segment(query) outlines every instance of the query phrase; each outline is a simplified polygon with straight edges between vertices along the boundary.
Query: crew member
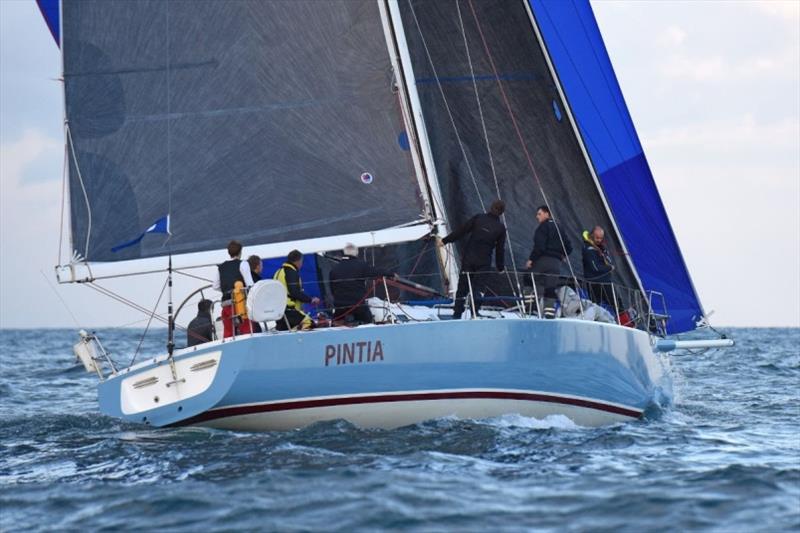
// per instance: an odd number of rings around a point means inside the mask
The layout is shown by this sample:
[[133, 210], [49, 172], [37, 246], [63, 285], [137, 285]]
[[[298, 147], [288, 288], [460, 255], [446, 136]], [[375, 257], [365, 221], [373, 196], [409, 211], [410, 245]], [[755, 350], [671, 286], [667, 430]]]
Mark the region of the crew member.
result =
[[526, 269], [532, 269], [535, 274], [534, 278], [538, 296], [544, 295], [544, 318], [555, 318], [556, 287], [558, 283], [562, 264], [573, 250], [570, 242], [561, 235], [548, 206], [542, 205], [537, 209], [536, 218], [539, 224], [534, 234], [534, 245], [526, 265]]
[[604, 229], [600, 226], [595, 226], [592, 230], [583, 232], [582, 260], [584, 277], [589, 284], [589, 289], [592, 300], [597, 303], [604, 303], [612, 306], [613, 297], [609, 285], [612, 281], [612, 274], [614, 268], [605, 244], [605, 238]]
[[444, 238], [441, 243], [446, 244], [458, 241], [468, 234], [469, 236], [463, 255], [455, 301], [453, 319], [460, 319], [464, 311], [465, 305], [465, 297], [469, 291], [470, 281], [473, 289], [473, 297], [476, 315], [481, 303], [480, 298], [474, 296], [483, 288], [483, 274], [491, 270], [492, 252], [494, 251], [496, 268], [499, 273], [504, 271], [506, 229], [500, 220], [505, 208], [505, 203], [501, 200], [494, 200], [488, 212], [475, 215], [461, 227]]
[[350, 319], [357, 324], [370, 324], [374, 321], [369, 306], [365, 302], [367, 295], [367, 289], [366, 282], [375, 278], [384, 277], [395, 277], [396, 274], [373, 267], [358, 257], [359, 251], [353, 243], [347, 243], [343, 250], [344, 257], [330, 272], [329, 279], [334, 301], [334, 317]]
[[274, 275], [274, 279], [280, 281], [285, 287], [287, 291], [287, 305], [284, 318], [277, 321], [277, 330], [284, 331], [297, 328], [304, 330], [312, 329], [313, 324], [311, 318], [302, 311], [302, 303], [310, 303], [315, 306], [320, 302], [319, 298], [307, 295], [303, 290], [299, 272], [303, 263], [303, 254], [297, 250], [293, 250], [288, 254], [287, 259]]
[[[246, 259], [250, 268], [252, 277], [254, 284], [259, 282], [262, 278], [261, 276], [263, 267], [261, 258], [257, 255], [251, 255]], [[263, 330], [260, 323], [255, 321], [251, 321], [252, 333], [261, 333]]]
[[251, 333], [251, 322], [234, 317], [234, 312], [232, 298], [232, 292], [237, 281], [243, 283], [246, 288], [254, 285], [248, 261], [241, 261], [242, 246], [240, 242], [233, 240], [228, 243], [227, 249], [230, 259], [218, 265], [216, 276], [213, 285], [214, 289], [222, 292], [222, 317], [224, 338], [231, 337], [235, 332], [239, 334]]
[[250, 255], [247, 260], [251, 273], [254, 284], [262, 279], [262, 272], [263, 266], [261, 258], [257, 255]]
[[198, 310], [197, 315], [189, 324], [187, 328], [187, 347], [198, 345], [213, 340], [214, 336], [213, 323], [211, 315], [212, 300], [203, 299], [198, 302]]

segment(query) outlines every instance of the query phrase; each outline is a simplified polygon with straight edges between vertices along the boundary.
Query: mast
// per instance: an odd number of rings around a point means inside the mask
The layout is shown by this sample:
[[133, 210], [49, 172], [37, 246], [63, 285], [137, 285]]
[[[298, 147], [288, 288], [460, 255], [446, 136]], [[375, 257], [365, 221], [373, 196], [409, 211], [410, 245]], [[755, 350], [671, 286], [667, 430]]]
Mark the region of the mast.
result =
[[567, 99], [557, 72], [551, 59], [549, 51], [545, 43], [528, 0], [520, 0], [524, 5], [541, 50], [545, 59], [559, 95], [560, 100], [568, 118], [589, 171], [592, 177], [603, 204], [622, 247], [626, 261], [638, 284], [639, 289], [644, 297], [646, 293], [643, 284], [625, 243], [624, 237], [620, 231], [613, 212], [611, 210], [600, 182], [594, 165], [587, 151], [582, 134], [577, 126], [571, 107]]
[[175, 327], [173, 311], [173, 280], [172, 276], [173, 272], [172, 267], [172, 254], [169, 255], [168, 272], [168, 334], [167, 351], [170, 358], [172, 358], [175, 346], [174, 339], [174, 331]]
[[[450, 226], [437, 175], [421, 104], [417, 90], [413, 69], [397, 0], [378, 0], [393, 68], [400, 74], [397, 81], [409, 133], [413, 133], [415, 141], [412, 155], [421, 185], [420, 189], [429, 193], [425, 201], [436, 234], [441, 238], [450, 233]], [[442, 248], [436, 248], [445, 278], [446, 289], [451, 293], [455, 292], [459, 274], [456, 249], [451, 243]]]
[[[67, 133], [68, 129], [65, 68], [64, 49], [63, 10], [63, 0], [59, 0], [58, 10], [59, 16], [59, 44], [62, 91], [62, 129], [64, 137], [64, 149], [65, 153], [64, 162], [65, 167], [62, 171], [66, 177], [66, 183], [62, 184], [62, 210], [60, 224], [59, 244], [63, 241], [65, 228], [68, 236], [68, 256], [71, 257], [74, 246], [72, 234], [70, 229], [71, 223], [71, 200], [69, 192], [70, 173], [69, 172], [71, 156], [69, 149]], [[58, 264], [62, 263], [61, 249], [59, 249]], [[66, 218], [67, 224], [63, 224]]]

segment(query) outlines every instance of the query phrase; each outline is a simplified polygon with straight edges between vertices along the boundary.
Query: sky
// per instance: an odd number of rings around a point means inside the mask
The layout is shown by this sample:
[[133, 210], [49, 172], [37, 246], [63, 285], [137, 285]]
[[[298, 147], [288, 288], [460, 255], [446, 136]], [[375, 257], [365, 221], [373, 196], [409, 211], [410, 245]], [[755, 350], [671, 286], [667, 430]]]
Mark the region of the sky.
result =
[[[608, 51], [687, 265], [712, 324], [719, 326], [800, 326], [800, 1], [602, 1], [592, 2]], [[147, 318], [80, 285], [57, 285], [53, 271], [58, 258], [63, 158], [63, 99], [60, 82], [60, 54], [33, 0], [0, 0], [0, 327], [104, 327], [143, 326]], [[108, 281], [104, 285], [150, 308], [162, 289], [163, 275]], [[197, 280], [176, 279], [176, 302], [198, 285]]]

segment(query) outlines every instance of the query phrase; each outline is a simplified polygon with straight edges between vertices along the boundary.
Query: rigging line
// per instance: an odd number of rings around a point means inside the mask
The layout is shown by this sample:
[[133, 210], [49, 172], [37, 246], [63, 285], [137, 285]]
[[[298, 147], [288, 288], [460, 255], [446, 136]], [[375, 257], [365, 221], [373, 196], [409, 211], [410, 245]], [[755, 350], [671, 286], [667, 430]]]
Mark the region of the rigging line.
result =
[[[150, 311], [136, 307], [131, 305], [123, 299], [118, 297], [112, 293], [105, 292], [95, 286], [88, 285], [91, 289], [97, 292], [102, 295], [112, 299], [124, 305], [128, 305], [138, 311], [142, 312], [147, 315], [150, 316]], [[157, 315], [156, 314], [155, 318], [163, 323], [167, 324], [167, 320]]]
[[[167, 134], [166, 142], [167, 162], [167, 183], [168, 189], [167, 193], [168, 205], [168, 216], [171, 217], [172, 197], [171, 199], [172, 187], [172, 178], [171, 171], [172, 167], [171, 154], [171, 125], [172, 121], [171, 114], [171, 99], [170, 54], [170, 29], [169, 25], [170, 21], [169, 12], [169, 8], [170, 2], [165, 2], [166, 32], [165, 38], [166, 40], [165, 52], [166, 66], [166, 96], [167, 118], [166, 122]], [[168, 221], [168, 236], [164, 244], [170, 239], [171, 220]]]
[[84, 253], [82, 258], [86, 261], [88, 261], [88, 251], [90, 240], [92, 225], [92, 212], [88, 197], [76, 155], [70, 127], [67, 123], [66, 130], [68, 143], [76, 169], [86, 205], [88, 214], [87, 233]]
[[429, 240], [427, 241], [426, 241], [421, 252], [419, 253], [415, 263], [410, 272], [410, 275], [413, 275], [420, 263], [424, 255], [427, 251], [429, 245], [431, 241]]
[[211, 283], [213, 282], [213, 280], [202, 277], [184, 272], [177, 269], [173, 269], [173, 273], [179, 274], [187, 277]]
[[[468, 62], [481, 124], [488, 153], [490, 166], [498, 199], [502, 200], [490, 142], [476, 81], [473, 62], [471, 56], [462, 15], [461, 13], [459, 0], [455, 0], [456, 7]], [[523, 293], [519, 277], [516, 273], [517, 269], [516, 261], [505, 214], [501, 215], [505, 226], [506, 240], [508, 241], [511, 260], [513, 269], [515, 273], [515, 279], [519, 293]], [[511, 274], [506, 271], [509, 283], [511, 283]]]
[[148, 320], [150, 320], [147, 318], [143, 318], [137, 320], [120, 325], [107, 328], [102, 328], [105, 330], [115, 330], [128, 328], [128, 327], [139, 324]]
[[82, 327], [78, 321], [76, 317], [69, 307], [66, 302], [50, 281], [41, 269], [40, 273], [60, 301], [71, 317], [77, 328], [81, 329]]
[[60, 220], [58, 251], [58, 258], [56, 264], [61, 266], [63, 244], [64, 222], [65, 203], [68, 160], [69, 155], [67, 143], [65, 141], [64, 150], [64, 158], [62, 170], [62, 192], [61, 197]]
[[[498, 73], [493, 57], [491, 53], [476, 12], [474, 6], [473, 0], [468, 0], [483, 46], [498, 84], [504, 102], [529, 166], [532, 172], [545, 203], [552, 214], [552, 209], [534, 165], [520, 128], [506, 92]], [[554, 220], [556, 231], [570, 271], [571, 276], [577, 285], [577, 279], [567, 251], [561, 231], [558, 225]], [[582, 303], [581, 305], [581, 315], [583, 312]]]
[[[151, 311], [144, 307], [122, 296], [117, 294], [110, 290], [95, 283], [87, 283], [85, 285], [102, 294], [147, 315], [152, 315]], [[164, 323], [168, 325], [168, 320], [156, 314], [154, 317]]]
[[481, 207], [485, 212], [486, 208], [479, 189], [474, 173], [456, 125], [454, 117], [446, 98], [440, 78], [435, 67], [418, 19], [414, 9], [412, 0], [407, 0], [424, 48], [429, 63], [431, 68], [448, 115], [465, 162], [467, 166], [467, 169], [477, 193]]
[[153, 312], [150, 316], [147, 323], [144, 331], [140, 339], [136, 349], [128, 367], [132, 366], [140, 350], [144, 340], [145, 339], [151, 325], [153, 316], [155, 316], [155, 312], [157, 309], [169, 280], [169, 278], [167, 278], [162, 286], [162, 288], [154, 307]]

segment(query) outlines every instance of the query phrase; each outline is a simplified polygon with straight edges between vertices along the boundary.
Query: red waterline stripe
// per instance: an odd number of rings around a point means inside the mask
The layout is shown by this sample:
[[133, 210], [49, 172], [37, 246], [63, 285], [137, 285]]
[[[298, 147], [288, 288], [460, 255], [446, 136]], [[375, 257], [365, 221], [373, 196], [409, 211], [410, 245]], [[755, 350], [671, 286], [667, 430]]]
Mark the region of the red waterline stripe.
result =
[[334, 406], [411, 401], [420, 401], [462, 399], [495, 399], [536, 401], [550, 403], [573, 405], [622, 415], [634, 418], [639, 418], [643, 412], [635, 410], [578, 398], [562, 397], [533, 393], [481, 391], [463, 391], [456, 392], [396, 394], [318, 399], [228, 407], [205, 412], [175, 424], [177, 426], [189, 425], [217, 419], [250, 414]]

